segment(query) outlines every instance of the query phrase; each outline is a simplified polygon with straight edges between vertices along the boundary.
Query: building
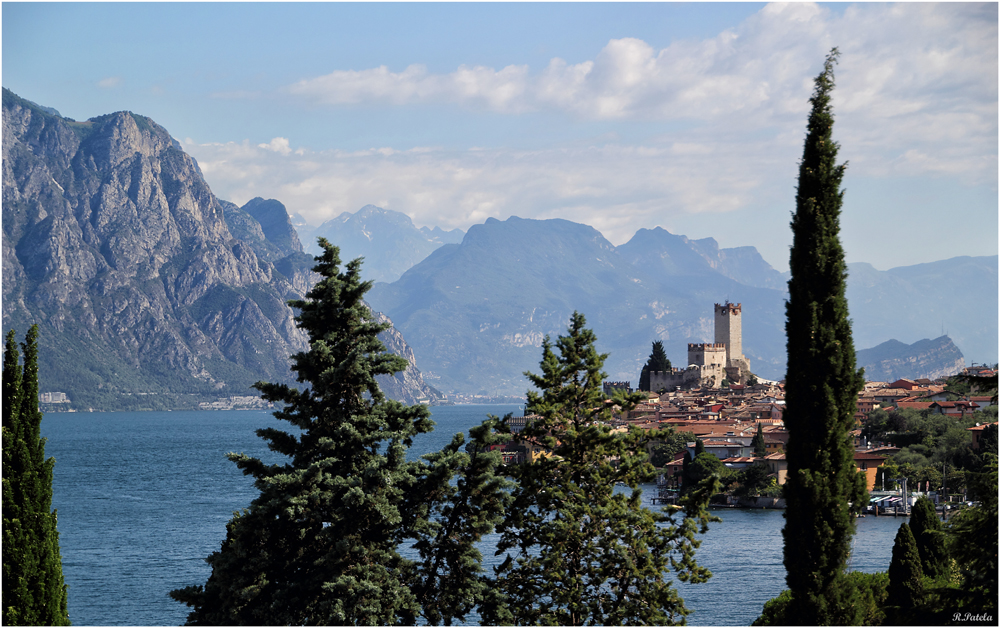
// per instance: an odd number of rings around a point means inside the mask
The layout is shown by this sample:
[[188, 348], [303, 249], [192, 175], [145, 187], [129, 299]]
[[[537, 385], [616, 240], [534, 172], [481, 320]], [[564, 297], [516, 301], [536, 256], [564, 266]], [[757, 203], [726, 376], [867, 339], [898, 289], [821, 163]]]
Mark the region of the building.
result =
[[39, 399], [40, 403], [71, 403], [65, 392], [43, 392], [39, 394]]
[[650, 390], [656, 391], [663, 390], [669, 391], [699, 387], [715, 388], [721, 386], [724, 379], [736, 384], [744, 384], [751, 373], [749, 360], [742, 354], [742, 312], [741, 305], [727, 302], [723, 304], [715, 304], [715, 343], [688, 343], [688, 368], [650, 372]]
[[854, 454], [854, 462], [857, 469], [865, 474], [866, 478], [866, 487], [869, 491], [874, 488], [877, 472], [877, 468], [886, 460], [886, 456], [879, 455], [868, 451], [856, 451]]
[[980, 440], [983, 432], [989, 425], [997, 425], [997, 423], [989, 423], [981, 425], [979, 423], [975, 426], [967, 429], [972, 435], [973, 441], [970, 448], [974, 451], [978, 451], [980, 447]]

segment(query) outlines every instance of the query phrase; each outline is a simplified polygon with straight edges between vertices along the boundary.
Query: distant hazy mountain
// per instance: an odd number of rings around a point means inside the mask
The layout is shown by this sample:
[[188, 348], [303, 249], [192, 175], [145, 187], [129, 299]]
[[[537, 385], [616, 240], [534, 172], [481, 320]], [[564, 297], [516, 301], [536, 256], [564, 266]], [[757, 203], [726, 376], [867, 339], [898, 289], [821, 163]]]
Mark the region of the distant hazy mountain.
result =
[[[440, 388], [474, 392], [521, 393], [528, 387], [522, 371], [537, 369], [542, 337], [563, 334], [571, 312], [580, 310], [598, 335], [600, 350], [611, 354], [605, 368], [612, 379], [636, 381], [653, 340], [662, 340], [674, 365], [685, 364], [687, 342], [713, 342], [713, 304], [728, 301], [743, 303], [743, 347], [755, 373], [772, 380], [784, 377], [786, 354], [784, 330], [787, 276], [772, 269], [751, 246], [721, 250], [713, 239], [693, 240], [658, 229], [642, 229], [627, 243], [615, 248], [593, 228], [563, 220], [532, 220], [512, 218], [506, 221], [491, 219], [470, 229], [461, 243], [442, 246], [392, 284], [377, 284], [370, 297], [375, 307], [388, 313], [407, 338], [426, 372], [432, 372]], [[996, 361], [997, 257], [985, 258], [963, 258], [881, 272], [865, 264], [850, 266], [848, 295], [856, 348], [875, 345], [894, 337], [911, 343], [933, 331], [934, 317], [942, 314], [956, 342], [993, 349], [978, 362]]]
[[857, 364], [865, 368], [866, 380], [892, 382], [902, 378], [916, 379], [921, 378], [935, 379], [955, 375], [966, 365], [964, 356], [948, 336], [942, 336], [933, 340], [924, 339], [910, 345], [894, 340], [886, 341], [873, 348], [857, 351]]
[[[305, 337], [295, 324], [286, 300], [301, 297], [312, 284], [311, 266], [280, 202], [255, 199], [242, 208], [216, 200], [194, 162], [163, 129], [150, 119], [124, 111], [74, 123], [3, 90], [3, 330], [15, 329], [20, 340], [33, 322], [40, 325], [40, 382], [43, 390], [67, 392], [76, 408], [145, 408], [190, 406], [209, 396], [253, 394], [249, 384], [259, 380], [291, 382], [288, 355], [305, 348]], [[429, 398], [434, 394], [414, 368], [390, 383], [401, 399]], [[382, 340], [400, 354], [412, 356], [398, 332], [389, 329]]]
[[303, 252], [303, 248], [285, 207], [282, 203], [276, 200], [257, 197], [242, 206], [241, 210], [254, 218], [259, 224], [261, 229], [268, 241], [274, 243], [280, 250], [282, 256]]
[[749, 286], [785, 290], [787, 286], [787, 277], [772, 268], [752, 246], [725, 249], [721, 249], [713, 238], [690, 240], [685, 236], [672, 234], [659, 227], [652, 229], [641, 229], [626, 243], [617, 247], [618, 252], [634, 264], [640, 264], [665, 277], [686, 277], [695, 285], [711, 277], [719, 275]]
[[892, 338], [907, 344], [923, 339], [948, 335], [968, 360], [980, 363], [993, 363], [997, 361], [998, 339], [998, 256], [959, 257], [941, 261], [879, 271], [868, 264], [849, 264], [847, 294], [856, 347], [871, 347]]
[[563, 334], [574, 309], [583, 313], [599, 338], [598, 349], [612, 354], [605, 367], [611, 378], [636, 380], [654, 339], [663, 340], [674, 364], [686, 363], [686, 343], [713, 341], [713, 304], [727, 299], [744, 301], [745, 320], [744, 349], [754, 362], [754, 370], [767, 377], [776, 377], [781, 355], [772, 351], [775, 338], [780, 338], [782, 293], [743, 285], [709, 268], [702, 270], [703, 282], [691, 282], [686, 275], [669, 276], [623, 255], [594, 228], [564, 220], [532, 220], [513, 217], [505, 221], [491, 219], [470, 229], [461, 243], [442, 246], [391, 285], [377, 284], [370, 295], [373, 306], [387, 313], [410, 342], [425, 372], [440, 378], [440, 387], [492, 393], [522, 393], [526, 388], [523, 370], [537, 371], [543, 336]]
[[459, 242], [464, 234], [461, 230], [444, 231], [438, 227], [417, 229], [409, 217], [402, 213], [384, 209], [371, 205], [367, 205], [355, 213], [345, 212], [314, 229], [305, 224], [295, 223], [307, 244], [306, 251], [315, 254], [319, 252], [317, 237], [323, 237], [340, 248], [342, 257], [349, 260], [361, 256], [365, 257], [365, 274], [367, 278], [377, 281], [391, 282], [397, 280], [403, 273], [443, 244]]

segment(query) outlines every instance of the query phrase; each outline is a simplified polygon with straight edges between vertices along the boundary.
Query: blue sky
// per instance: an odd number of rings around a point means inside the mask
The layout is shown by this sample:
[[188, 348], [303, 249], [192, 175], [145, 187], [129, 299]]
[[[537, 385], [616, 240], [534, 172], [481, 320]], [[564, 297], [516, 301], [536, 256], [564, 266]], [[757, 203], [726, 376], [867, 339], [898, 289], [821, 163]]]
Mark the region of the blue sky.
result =
[[79, 120], [123, 109], [148, 116], [166, 128], [198, 161], [217, 196], [242, 204], [255, 196], [276, 198], [314, 224], [371, 203], [409, 214], [416, 224], [466, 229], [491, 217], [565, 218], [593, 225], [615, 244], [626, 242], [637, 229], [659, 226], [693, 238], [715, 237], [723, 247], [754, 245], [775, 268], [785, 270], [791, 236], [788, 228], [812, 82], [830, 48], [839, 46], [834, 133], [848, 166], [841, 235], [850, 261], [866, 261], [882, 269], [965, 255], [995, 255], [998, 241], [997, 4], [521, 3], [2, 3], [2, 83], [13, 92]]

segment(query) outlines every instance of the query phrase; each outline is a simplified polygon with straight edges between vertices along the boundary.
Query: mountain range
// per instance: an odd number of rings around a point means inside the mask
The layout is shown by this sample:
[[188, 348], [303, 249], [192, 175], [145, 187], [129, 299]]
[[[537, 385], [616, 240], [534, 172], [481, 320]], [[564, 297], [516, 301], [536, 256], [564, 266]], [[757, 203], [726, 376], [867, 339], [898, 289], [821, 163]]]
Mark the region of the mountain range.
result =
[[893, 382], [903, 378], [915, 379], [926, 378], [931, 380], [952, 375], [960, 371], [965, 365], [965, 359], [961, 352], [947, 335], [934, 339], [924, 339], [909, 345], [895, 340], [890, 340], [869, 349], [857, 351], [857, 365], [865, 367], [865, 378], [870, 381]]
[[[435, 401], [439, 390], [519, 396], [529, 386], [522, 372], [538, 369], [543, 338], [563, 333], [573, 311], [582, 312], [596, 333], [610, 379], [635, 381], [655, 339], [662, 341], [674, 366], [685, 366], [687, 342], [713, 342], [714, 303], [735, 302], [743, 305], [743, 349], [755, 374], [768, 379], [782, 379], [785, 370], [784, 307], [788, 275], [771, 268], [754, 247], [721, 248], [713, 238], [694, 240], [659, 228], [641, 229], [627, 242], [615, 247], [592, 227], [565, 220], [489, 219], [465, 232], [415, 226], [405, 214], [369, 205], [313, 228], [274, 199], [255, 198], [241, 206], [214, 197], [194, 160], [154, 121], [125, 111], [76, 123], [3, 90], [3, 328], [23, 331], [34, 321], [42, 325], [43, 388], [65, 391], [82, 407], [175, 407], [207, 396], [245, 394], [253, 380], [289, 381], [288, 356], [305, 345], [285, 301], [303, 296], [316, 279], [310, 271], [316, 236], [340, 246], [343, 260], [364, 256], [363, 275], [379, 280], [368, 295], [372, 308], [395, 324], [382, 338], [390, 350], [410, 359], [410, 370], [382, 386], [396, 399]], [[997, 361], [997, 257], [967, 257], [882, 271], [865, 264], [849, 265], [848, 297], [857, 349], [893, 341], [887, 349], [914, 353], [908, 345], [946, 330], [953, 343], [917, 348], [921, 369], [953, 368], [965, 353], [978, 362]], [[877, 362], [897, 359], [880, 350]]]
[[[210, 190], [194, 160], [155, 121], [125, 111], [78, 122], [65, 119], [3, 89], [3, 329], [23, 334], [32, 323], [40, 324], [40, 379], [43, 389], [66, 392], [76, 408], [187, 408], [208, 397], [252, 394], [249, 385], [258, 380], [292, 382], [288, 357], [307, 346], [286, 301], [302, 297], [313, 282], [311, 257], [305, 254], [282, 204], [257, 198], [241, 207], [219, 201]], [[384, 387], [406, 401], [432, 400], [437, 393], [423, 383], [412, 363], [410, 377], [386, 381]], [[412, 356], [398, 332], [391, 330], [382, 336], [400, 352]]]
[[406, 214], [367, 204], [355, 213], [345, 212], [313, 229], [302, 221], [297, 224], [299, 235], [307, 244], [306, 250], [313, 254], [319, 254], [318, 238], [322, 237], [339, 246], [344, 259], [366, 258], [366, 276], [373, 281], [394, 282], [406, 271], [443, 244], [460, 242], [464, 234], [460, 229], [445, 231], [438, 227], [417, 228]]

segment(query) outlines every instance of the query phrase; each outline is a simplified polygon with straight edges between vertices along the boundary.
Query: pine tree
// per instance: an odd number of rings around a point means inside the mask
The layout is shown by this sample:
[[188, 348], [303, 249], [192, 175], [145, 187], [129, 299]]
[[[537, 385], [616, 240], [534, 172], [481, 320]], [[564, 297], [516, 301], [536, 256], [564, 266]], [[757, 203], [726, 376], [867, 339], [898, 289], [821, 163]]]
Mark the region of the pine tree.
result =
[[754, 456], [760, 458], [766, 456], [766, 445], [764, 439], [762, 428], [762, 423], [757, 423], [757, 431], [753, 439], [751, 444], [754, 450]]
[[[574, 312], [567, 335], [557, 338], [558, 356], [548, 337], [543, 341], [542, 375], [525, 374], [540, 392], [528, 392], [527, 411], [541, 417], [523, 429], [519, 436], [536, 442], [551, 452], [512, 470], [516, 484], [508, 517], [499, 526], [498, 554], [508, 552], [507, 560], [496, 570], [497, 603], [484, 609], [483, 621], [490, 624], [620, 625], [625, 624], [668, 624], [681, 620], [688, 613], [667, 575], [672, 568], [682, 581], [701, 582], [711, 574], [695, 563], [696, 532], [705, 530], [711, 517], [704, 506], [717, 484], [712, 477], [686, 501], [686, 516], [676, 524], [672, 516], [642, 508], [639, 484], [653, 479], [655, 471], [646, 459], [644, 443], [658, 434], [647, 435], [637, 430], [613, 432], [607, 422], [610, 414], [602, 392], [604, 354], [597, 353], [593, 331], [586, 329], [584, 316]], [[642, 399], [641, 393], [617, 399], [626, 406]], [[628, 486], [631, 491], [615, 492], [616, 482]]]
[[3, 625], [68, 625], [67, 590], [63, 577], [57, 527], [57, 512], [51, 509], [54, 458], [45, 458], [45, 439], [40, 436], [40, 426], [43, 416], [39, 409], [38, 364], [37, 344], [38, 326], [30, 327], [22, 347], [24, 355], [23, 367], [20, 363], [13, 329], [7, 333], [3, 369], [3, 419], [2, 432], [3, 454], [2, 484], [3, 496]]
[[787, 361], [785, 422], [790, 436], [786, 451], [788, 473], [784, 491], [786, 502], [784, 537], [787, 581], [792, 597], [789, 617], [798, 624], [852, 624], [856, 620], [853, 588], [844, 576], [854, 524], [850, 503], [858, 508], [866, 494], [863, 479], [855, 470], [850, 436], [857, 392], [863, 387], [863, 372], [857, 369], [845, 294], [846, 266], [839, 238], [839, 219], [843, 195], [840, 186], [846, 165], [836, 165], [838, 145], [832, 139], [833, 116], [830, 100], [834, 82], [833, 67], [839, 54], [835, 48], [825, 61], [824, 68], [815, 81], [804, 151], [800, 165], [795, 214], [792, 219], [793, 243], [790, 258], [789, 298], [786, 305]]
[[464, 619], [465, 615], [476, 608], [492, 603], [494, 592], [483, 572], [481, 554], [476, 544], [502, 520], [510, 501], [510, 482], [498, 473], [502, 460], [498, 451], [492, 451], [493, 447], [502, 443], [506, 438], [497, 429], [500, 422], [495, 416], [470, 430], [471, 441], [462, 452], [463, 434], [457, 434], [449, 445], [440, 452], [424, 456], [430, 464], [423, 468], [423, 475], [413, 493], [423, 499], [417, 505], [425, 509], [416, 519], [414, 536], [421, 561], [416, 567], [413, 590], [421, 607], [421, 614], [430, 625], [452, 625], [454, 619]]
[[887, 614], [896, 624], [903, 625], [909, 623], [915, 608], [920, 600], [923, 589], [921, 580], [923, 576], [920, 558], [914, 538], [909, 526], [904, 522], [898, 529], [892, 552], [892, 557], [888, 572], [889, 579], [888, 594], [886, 603], [889, 608]]
[[941, 520], [935, 510], [933, 502], [925, 496], [921, 496], [915, 503], [912, 509], [909, 524], [919, 555], [923, 574], [932, 578], [936, 578], [946, 573], [949, 560], [946, 548], [946, 541]]
[[640, 375], [639, 390], [649, 392], [650, 390], [650, 372], [659, 372], [671, 370], [671, 364], [664, 349], [661, 341], [657, 340], [652, 342], [652, 350], [647, 362], [643, 367]]
[[[265, 399], [283, 404], [274, 416], [297, 427], [293, 434], [271, 427], [256, 431], [272, 450], [289, 458], [288, 463], [270, 465], [244, 454], [228, 454], [261, 491], [249, 508], [234, 514], [221, 549], [207, 559], [213, 570], [205, 585], [172, 591], [172, 597], [193, 607], [187, 623], [220, 625], [245, 624], [413, 624], [426, 606], [430, 621], [458, 619], [480, 598], [478, 552], [473, 546], [496, 518], [499, 483], [489, 477], [500, 458], [474, 437], [475, 462], [458, 449], [463, 439], [457, 438], [431, 463], [406, 460], [406, 451], [415, 435], [432, 430], [428, 409], [385, 399], [376, 382], [376, 376], [404, 370], [406, 360], [386, 352], [377, 335], [389, 325], [376, 323], [362, 297], [372, 284], [360, 280], [360, 258], [340, 269], [339, 250], [320, 238], [323, 253], [314, 269], [322, 279], [302, 300], [289, 303], [299, 309], [298, 324], [309, 334], [309, 351], [292, 355], [292, 367], [306, 388], [301, 391], [283, 384], [257, 383]], [[403, 558], [397, 550], [401, 542], [420, 542], [423, 565]], [[438, 576], [460, 564], [453, 579], [445, 581]], [[472, 502], [476, 491], [484, 492], [474, 498], [489, 501], [485, 509]], [[450, 511], [436, 500], [457, 499]], [[421, 583], [433, 574], [435, 587]], [[457, 472], [458, 482], [453, 490], [448, 485]], [[445, 517], [446, 527], [434, 515]]]

